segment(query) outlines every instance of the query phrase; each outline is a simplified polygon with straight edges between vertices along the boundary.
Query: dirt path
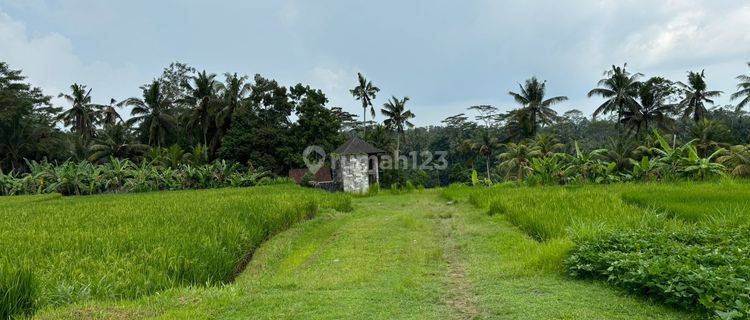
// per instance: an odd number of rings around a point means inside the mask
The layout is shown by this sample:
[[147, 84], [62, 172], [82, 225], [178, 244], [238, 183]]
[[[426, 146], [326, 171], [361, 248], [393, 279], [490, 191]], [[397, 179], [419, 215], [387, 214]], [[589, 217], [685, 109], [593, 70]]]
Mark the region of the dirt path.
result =
[[445, 303], [451, 307], [461, 319], [475, 319], [479, 317], [480, 313], [475, 301], [476, 299], [473, 289], [467, 278], [465, 264], [460, 256], [460, 249], [454, 237], [454, 225], [455, 221], [452, 215], [449, 211], [447, 214], [438, 216], [438, 226], [444, 250], [444, 258], [448, 264], [447, 283], [448, 287], [445, 297]]

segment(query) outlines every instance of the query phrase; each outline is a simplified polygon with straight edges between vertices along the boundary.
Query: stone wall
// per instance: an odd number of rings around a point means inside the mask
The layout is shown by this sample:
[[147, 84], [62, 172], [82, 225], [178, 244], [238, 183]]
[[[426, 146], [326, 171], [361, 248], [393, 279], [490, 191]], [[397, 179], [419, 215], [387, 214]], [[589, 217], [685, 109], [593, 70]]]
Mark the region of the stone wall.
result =
[[368, 156], [365, 154], [361, 154], [357, 155], [350, 155], [342, 156], [339, 164], [341, 168], [343, 190], [346, 192], [361, 193], [366, 193], [369, 188], [369, 178], [368, 173], [369, 169], [368, 162]]

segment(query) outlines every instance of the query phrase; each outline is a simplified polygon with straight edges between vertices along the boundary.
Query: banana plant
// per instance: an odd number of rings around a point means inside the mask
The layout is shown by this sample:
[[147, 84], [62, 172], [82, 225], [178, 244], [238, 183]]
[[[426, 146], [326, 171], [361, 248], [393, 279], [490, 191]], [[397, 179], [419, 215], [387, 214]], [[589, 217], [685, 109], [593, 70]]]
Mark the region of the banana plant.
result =
[[530, 173], [527, 179], [531, 184], [555, 185], [565, 183], [571, 171], [570, 166], [566, 166], [565, 159], [566, 154], [557, 153], [550, 156], [541, 158], [532, 158], [529, 163]]
[[575, 155], [571, 158], [567, 171], [573, 175], [582, 182], [591, 182], [595, 180], [596, 176], [596, 172], [599, 172], [604, 164], [599, 160], [606, 151], [607, 150], [601, 149], [594, 150], [588, 153], [582, 152], [577, 141], [574, 142]]
[[644, 181], [651, 181], [656, 179], [657, 171], [657, 167], [655, 162], [650, 160], [647, 156], [643, 156], [640, 162], [631, 159], [632, 168], [629, 174], [632, 179]]
[[670, 180], [673, 180], [679, 177], [681, 173], [684, 156], [687, 150], [693, 146], [694, 140], [690, 141], [682, 146], [676, 147], [671, 146], [655, 128], [653, 132], [659, 144], [660, 148], [656, 148], [653, 150], [657, 156], [657, 166], [663, 177]]
[[723, 153], [726, 149], [721, 148], [715, 151], [707, 157], [701, 158], [699, 155], [696, 147], [691, 145], [687, 150], [689, 155], [683, 159], [683, 165], [684, 167], [683, 172], [690, 177], [701, 180], [705, 180], [724, 175], [725, 168], [722, 164], [714, 162], [714, 159]]

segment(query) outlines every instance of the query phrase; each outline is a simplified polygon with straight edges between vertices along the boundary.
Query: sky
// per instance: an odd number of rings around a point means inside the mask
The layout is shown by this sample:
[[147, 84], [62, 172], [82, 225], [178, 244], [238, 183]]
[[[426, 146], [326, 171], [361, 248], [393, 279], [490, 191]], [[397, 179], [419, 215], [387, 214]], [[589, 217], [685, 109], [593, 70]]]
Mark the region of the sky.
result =
[[722, 105], [730, 102], [728, 95], [736, 91], [736, 75], [750, 73], [750, 0], [592, 0], [542, 1], [462, 0], [363, 1], [359, 0], [277, 1], [228, 0], [218, 1], [176, 0], [0, 0], [0, 60], [24, 71], [30, 82], [55, 96], [76, 82], [90, 86], [95, 103], [141, 95], [139, 87], [157, 77], [168, 63], [178, 60], [219, 75], [229, 72], [270, 77], [287, 86], [302, 83], [323, 90], [334, 105], [359, 115], [362, 109], [348, 92], [356, 83], [356, 72], [361, 72], [381, 90], [374, 103], [379, 107], [391, 96], [410, 96], [408, 106], [416, 115], [416, 125], [437, 125], [445, 117], [464, 112], [471, 105], [491, 104], [503, 111], [518, 107], [507, 93], [518, 90], [518, 84], [532, 76], [547, 80], [548, 96], [567, 95], [570, 100], [554, 107], [560, 113], [573, 108], [590, 113], [602, 100], [585, 96], [610, 65], [627, 63], [630, 70], [685, 81], [687, 70], [706, 71], [709, 88], [727, 93], [716, 102]]

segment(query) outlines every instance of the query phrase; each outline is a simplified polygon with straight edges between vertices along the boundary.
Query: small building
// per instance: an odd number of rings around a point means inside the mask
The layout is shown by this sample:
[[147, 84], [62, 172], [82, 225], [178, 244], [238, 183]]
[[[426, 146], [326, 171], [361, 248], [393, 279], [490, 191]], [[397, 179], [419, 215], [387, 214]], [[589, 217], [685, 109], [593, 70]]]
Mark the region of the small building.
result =
[[379, 169], [378, 156], [385, 153], [385, 152], [356, 137], [352, 137], [348, 141], [338, 148], [332, 154], [333, 164], [332, 168], [334, 181], [338, 183], [345, 192], [360, 193], [364, 193], [368, 192], [370, 184], [379, 183]]
[[332, 182], [332, 171], [330, 167], [321, 167], [317, 172], [313, 173], [308, 168], [304, 168], [290, 169], [289, 172], [288, 177], [292, 179], [296, 184], [301, 184], [303, 177], [309, 173], [313, 174], [311, 182], [318, 183]]

